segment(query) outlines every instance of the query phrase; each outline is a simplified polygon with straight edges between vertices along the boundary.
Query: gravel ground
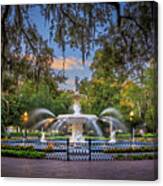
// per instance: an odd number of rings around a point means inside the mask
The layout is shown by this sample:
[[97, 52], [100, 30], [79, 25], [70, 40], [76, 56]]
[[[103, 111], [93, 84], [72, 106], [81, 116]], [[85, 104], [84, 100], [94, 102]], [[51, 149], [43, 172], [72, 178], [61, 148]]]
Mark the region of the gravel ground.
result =
[[78, 179], [89, 179], [122, 180], [147, 180], [151, 181], [157, 179], [157, 160], [146, 160], [124, 161], [67, 161], [58, 161], [54, 160], [36, 159], [22, 159], [2, 157], [1, 160], [1, 177], [19, 177], [42, 178], [60, 178], [73, 179], [71, 178]]

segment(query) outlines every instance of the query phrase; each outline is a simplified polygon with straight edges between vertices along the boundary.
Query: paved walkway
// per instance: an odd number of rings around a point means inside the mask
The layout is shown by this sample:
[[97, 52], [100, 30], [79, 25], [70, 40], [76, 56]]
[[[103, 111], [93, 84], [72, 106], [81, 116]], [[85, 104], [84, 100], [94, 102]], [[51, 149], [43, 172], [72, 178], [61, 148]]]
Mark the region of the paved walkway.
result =
[[152, 160], [128, 161], [90, 161], [92, 162], [86, 161], [63, 161], [49, 160], [39, 159], [41, 160], [27, 159], [7, 158], [2, 157], [1, 160], [1, 168], [2, 174], [1, 172], [2, 177], [35, 177], [44, 178], [42, 177], [49, 178], [66, 178], [89, 179], [99, 179], [126, 180], [124, 179], [133, 180], [153, 180], [156, 178], [157, 170], [157, 162]]

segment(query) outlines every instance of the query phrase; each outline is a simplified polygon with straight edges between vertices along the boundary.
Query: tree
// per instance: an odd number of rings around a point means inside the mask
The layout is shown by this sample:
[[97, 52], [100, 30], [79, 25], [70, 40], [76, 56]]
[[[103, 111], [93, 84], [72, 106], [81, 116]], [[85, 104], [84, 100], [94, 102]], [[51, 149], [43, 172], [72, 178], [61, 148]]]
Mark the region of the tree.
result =
[[[53, 50], [48, 47], [47, 41], [45, 41], [39, 33], [35, 24], [30, 21], [30, 11], [33, 6], [25, 5], [19, 6], [21, 5], [7, 5], [2, 7], [2, 14], [1, 18], [2, 30], [2, 85], [2, 91], [6, 91], [6, 79], [9, 84], [8, 79], [15, 79], [15, 85], [17, 90], [19, 81], [24, 81], [28, 78], [34, 80], [37, 87], [42, 77], [51, 77], [50, 70], [50, 66], [53, 61]], [[58, 77], [55, 77], [56, 82]], [[61, 80], [60, 76], [58, 80]]]
[[[144, 105], [145, 105], [144, 98], [144, 92], [143, 87], [137, 84], [130, 80], [126, 80], [121, 86], [120, 97], [120, 101], [119, 99], [121, 110], [124, 116], [124, 118], [128, 124], [128, 127], [131, 129], [136, 127], [140, 125], [143, 126], [144, 120], [144, 114], [145, 110]], [[134, 115], [131, 122], [130, 118], [130, 113], [133, 112]]]
[[[130, 105], [139, 105], [137, 110], [142, 110], [136, 112], [141, 113], [141, 118], [149, 123], [152, 127], [156, 110], [151, 104], [157, 105], [153, 95], [149, 93], [152, 89], [153, 84], [149, 81], [153, 74], [147, 72], [150, 65], [149, 59], [153, 58], [155, 66], [157, 59], [156, 53], [157, 49], [156, 45], [157, 41], [157, 4], [153, 2], [115, 3], [90, 3], [42, 5], [10, 5], [2, 6], [1, 16], [2, 34], [2, 90], [5, 97], [11, 94], [11, 101], [8, 97], [16, 111], [20, 109], [14, 105], [13, 100], [24, 102], [20, 107], [25, 109], [33, 108], [36, 106], [47, 106], [53, 110], [53, 98], [58, 105], [62, 102], [64, 106], [58, 106], [57, 112], [66, 111], [71, 100], [71, 95], [68, 94], [64, 95], [57, 90], [57, 84], [65, 80], [64, 74], [60, 75], [53, 74], [50, 67], [53, 60], [54, 53], [52, 49], [48, 47], [48, 42], [40, 35], [36, 24], [30, 21], [30, 10], [38, 8], [42, 17], [48, 23], [50, 34], [50, 39], [61, 47], [64, 57], [66, 46], [81, 50], [83, 64], [86, 60], [93, 48], [101, 48], [96, 51], [93, 63], [91, 67], [93, 72], [92, 81], [83, 80], [80, 87], [80, 91], [88, 96], [86, 99], [82, 99], [82, 106], [86, 112], [98, 114], [108, 105], [123, 109], [122, 112], [127, 113], [127, 109], [118, 105], [124, 98], [120, 92], [121, 87], [124, 82], [132, 81], [133, 85], [126, 91]], [[138, 95], [139, 90], [148, 102], [149, 100], [149, 105], [145, 104]], [[26, 100], [31, 100], [30, 107], [26, 104]], [[25, 86], [33, 91], [28, 92], [24, 87]], [[64, 100], [63, 95], [67, 97], [67, 101]], [[157, 70], [154, 66], [152, 72]], [[147, 91], [149, 96], [145, 97]], [[23, 89], [29, 93], [23, 92]], [[63, 71], [65, 70], [63, 64]], [[21, 94], [24, 96], [22, 99]]]
[[144, 114], [145, 122], [147, 126], [148, 130], [152, 131], [152, 132], [157, 130], [158, 118], [158, 109], [157, 111], [158, 103], [158, 98], [157, 91], [158, 87], [157, 82], [157, 68], [156, 63], [154, 59], [151, 59], [150, 62], [150, 66], [145, 70], [144, 75], [143, 81], [144, 85], [144, 101], [146, 104], [146, 111]]
[[[99, 44], [108, 38], [107, 40], [117, 47], [121, 47], [120, 54], [126, 56], [130, 51], [135, 53], [133, 57], [137, 57], [137, 54], [144, 56], [142, 48], [149, 52], [149, 51], [153, 50], [152, 39], [153, 33], [157, 32], [154, 23], [157, 19], [155, 12], [157, 7], [156, 3], [152, 2], [119, 3], [115, 2], [113, 3], [88, 3], [82, 4], [82, 3], [43, 5], [34, 6], [32, 5], [2, 6], [2, 30], [3, 38], [2, 42], [4, 51], [3, 53], [5, 58], [6, 51], [8, 44], [7, 39], [11, 32], [16, 31], [15, 36], [19, 35], [20, 40], [18, 37], [13, 37], [14, 43], [16, 42], [17, 46], [16, 50], [20, 49], [22, 38], [24, 38], [27, 48], [36, 53], [38, 53], [37, 44], [40, 38], [35, 25], [30, 23], [29, 18], [29, 13], [32, 8], [40, 8], [40, 12], [41, 14], [49, 24], [50, 36], [62, 47], [63, 55], [67, 44], [72, 48], [78, 48], [82, 51], [83, 61], [85, 61], [85, 57], [89, 55], [91, 49], [95, 44]], [[15, 30], [15, 26], [20, 29]], [[7, 30], [8, 25], [11, 29]]]

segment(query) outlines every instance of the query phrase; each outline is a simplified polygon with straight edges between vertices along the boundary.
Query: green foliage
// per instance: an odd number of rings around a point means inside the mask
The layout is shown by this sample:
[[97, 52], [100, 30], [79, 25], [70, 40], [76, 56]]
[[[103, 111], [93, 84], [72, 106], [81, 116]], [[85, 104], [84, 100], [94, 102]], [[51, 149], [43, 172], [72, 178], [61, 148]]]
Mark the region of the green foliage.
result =
[[2, 98], [2, 123], [4, 127], [12, 125], [15, 126], [23, 127], [25, 125], [24, 124], [21, 119], [21, 115], [25, 112], [29, 113], [33, 110], [39, 108], [44, 108], [48, 109], [53, 112], [56, 115], [69, 112], [69, 108], [72, 103], [72, 94], [68, 92], [60, 92], [56, 94], [54, 94], [50, 91], [49, 86], [46, 82], [42, 81], [37, 88], [34, 83], [31, 80], [24, 82], [24, 84], [20, 87], [19, 92], [15, 95], [16, 94], [3, 95]]
[[53, 102], [54, 106], [54, 112], [56, 115], [60, 114], [69, 113], [71, 112], [70, 107], [72, 105], [73, 101], [73, 97], [72, 93], [68, 92], [61, 92], [56, 98]]
[[[22, 132], [11, 132], [9, 133], [5, 132], [1, 132], [1, 136], [5, 136], [14, 138], [15, 137], [23, 137], [24, 135], [24, 133]], [[27, 135], [29, 137], [41, 137], [41, 132], [28, 132]]]
[[132, 147], [128, 148], [121, 148], [123, 149], [119, 148], [113, 148], [105, 150], [103, 151], [106, 153], [132, 153], [136, 152], [134, 153], [139, 152], [157, 152], [158, 150], [158, 148], [154, 147]]
[[133, 155], [126, 155], [120, 154], [116, 156], [115, 155], [114, 160], [137, 160], [152, 159], [157, 159], [158, 157], [158, 155], [156, 154], [145, 154], [137, 155], [131, 154]]
[[32, 146], [14, 146], [3, 144], [1, 145], [1, 149], [6, 150], [6, 149], [11, 150], [20, 150], [27, 151], [25, 150], [30, 151], [35, 151], [34, 147]]
[[125, 58], [127, 58], [126, 62], [131, 60], [138, 63], [138, 54], [142, 57], [146, 57], [146, 51], [153, 54], [152, 46], [153, 42], [152, 37], [155, 32], [155, 28], [152, 21], [157, 21], [157, 17], [153, 13], [155, 6], [154, 2], [126, 2], [124, 3], [113, 2], [109, 3], [89, 3], [55, 4], [28, 6], [30, 5], [2, 6], [2, 50], [3, 58], [4, 60], [9, 52], [21, 53], [22, 49], [21, 45], [24, 39], [25, 48], [28, 54], [33, 52], [38, 60], [38, 61], [42, 61], [42, 53], [48, 57], [51, 55], [51, 51], [48, 47], [47, 42], [43, 40], [35, 24], [31, 21], [30, 13], [33, 8], [40, 12], [40, 16], [48, 23], [51, 40], [55, 41], [61, 48], [64, 56], [66, 44], [71, 48], [80, 49], [82, 53], [82, 61], [85, 62], [85, 58], [89, 56], [91, 50], [95, 45], [99, 45], [107, 40], [117, 47], [116, 54], [118, 54], [119, 63], [123, 63]]
[[[84, 112], [98, 114], [104, 109], [108, 107], [113, 107], [118, 109], [122, 113], [124, 122], [130, 130], [134, 127], [142, 128], [146, 128], [149, 132], [156, 132], [157, 124], [157, 97], [156, 90], [157, 92], [156, 67], [156, 61], [153, 59], [147, 62], [149, 63], [147, 68], [142, 69], [142, 75], [139, 75], [136, 79], [131, 79], [131, 74], [125, 73], [125, 68], [122, 63], [119, 68], [119, 62], [116, 62], [116, 56], [113, 55], [113, 50], [108, 46], [104, 46], [104, 48], [96, 52], [94, 61], [92, 64], [93, 75], [92, 80], [89, 81], [85, 79], [81, 82], [80, 91], [83, 94], [87, 95], [86, 98], [81, 99], [82, 108]], [[131, 120], [130, 115], [129, 115], [131, 111], [135, 114]], [[120, 74], [119, 70], [122, 72]]]
[[24, 107], [23, 111], [25, 110], [29, 112], [30, 111], [37, 108], [46, 108], [51, 110], [54, 111], [53, 98], [54, 100], [54, 98], [49, 89], [49, 86], [43, 81], [41, 82], [37, 88], [35, 88], [35, 84], [33, 82], [29, 81], [29, 82], [24, 83], [19, 93], [19, 99], [23, 104], [24, 102]]
[[66, 135], [62, 136], [50, 136], [46, 138], [49, 140], [65, 140], [69, 138], [69, 136], [64, 136]]
[[32, 151], [22, 150], [16, 151], [18, 150], [7, 150], [9, 149], [3, 150], [2, 148], [1, 153], [2, 156], [11, 157], [26, 158], [43, 158], [45, 157], [45, 153], [43, 152]]
[[117, 90], [117, 88], [112, 86], [113, 82], [110, 81], [110, 84], [109, 81], [109, 80], [105, 78], [97, 78], [99, 79], [93, 78], [90, 82], [86, 83], [84, 81], [81, 83], [81, 87], [80, 89], [83, 94], [87, 95], [87, 97], [82, 99], [81, 100], [81, 105], [84, 112], [89, 113], [93, 113], [99, 115], [101, 111], [109, 106], [111, 107], [114, 106], [114, 108], [117, 104], [118, 99], [117, 94], [115, 94]]
[[[143, 136], [144, 138], [153, 138], [158, 137], [157, 133], [145, 133]], [[129, 133], [117, 133], [117, 137], [121, 137], [120, 138], [122, 137], [127, 138], [131, 137], [131, 134]], [[136, 132], [135, 137], [142, 137], [142, 136], [141, 134], [137, 133]]]
[[[5, 127], [11, 125], [22, 127], [24, 126], [20, 118], [24, 112], [29, 112], [37, 108], [46, 108], [52, 111], [55, 115], [72, 112], [69, 108], [73, 101], [73, 96], [71, 92], [63, 92], [58, 90], [58, 83], [65, 81], [64, 74], [51, 72], [51, 64], [53, 61], [53, 50], [49, 48], [48, 44], [39, 33], [38, 29], [34, 23], [30, 20], [30, 13], [32, 9], [38, 9], [41, 15], [48, 23], [51, 39], [58, 43], [62, 50], [64, 56], [66, 45], [76, 49], [80, 49], [82, 53], [82, 61], [85, 62], [85, 58], [89, 56], [91, 49], [95, 46], [99, 48], [96, 52], [91, 67], [93, 73], [91, 81], [83, 80], [80, 86], [80, 93], [86, 94], [81, 100], [82, 112], [99, 115], [101, 111], [107, 107], [116, 107], [123, 115], [124, 123], [127, 123], [129, 128], [141, 126], [142, 127], [146, 126], [148, 131], [155, 132], [157, 128], [157, 95], [154, 93], [157, 89], [156, 64], [155, 48], [153, 38], [156, 38], [157, 32], [153, 22], [157, 23], [157, 14], [153, 14], [156, 10], [156, 6], [155, 2], [115, 3], [104, 3], [84, 4], [80, 3], [74, 4], [57, 4], [40, 6], [18, 5], [2, 6], [2, 80], [2, 106], [1, 110], [2, 120], [2, 129], [5, 130]], [[130, 121], [129, 114], [132, 109], [134, 116]]]
[[24, 103], [20, 102], [20, 101], [16, 95], [12, 95], [8, 96], [9, 95], [2, 97], [2, 125], [7, 126], [12, 125], [16, 125], [21, 126], [20, 115], [24, 109]]

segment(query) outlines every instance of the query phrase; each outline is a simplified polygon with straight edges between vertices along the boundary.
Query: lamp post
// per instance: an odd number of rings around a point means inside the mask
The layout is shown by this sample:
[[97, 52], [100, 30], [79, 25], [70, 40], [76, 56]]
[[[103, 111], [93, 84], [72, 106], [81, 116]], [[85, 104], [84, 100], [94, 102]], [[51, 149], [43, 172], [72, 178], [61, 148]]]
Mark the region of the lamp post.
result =
[[131, 123], [133, 121], [134, 113], [132, 110], [129, 114], [130, 119]]
[[[133, 126], [132, 131], [132, 141], [134, 145], [135, 139], [135, 128]], [[134, 112], [132, 110], [129, 114], [130, 123], [131, 122], [132, 122], [134, 118]]]
[[[28, 121], [29, 119], [29, 117], [28, 112], [24, 112], [21, 117], [21, 119], [25, 125]], [[26, 132], [27, 132], [25, 128], [25, 134], [24, 136], [27, 137], [27, 133]]]

